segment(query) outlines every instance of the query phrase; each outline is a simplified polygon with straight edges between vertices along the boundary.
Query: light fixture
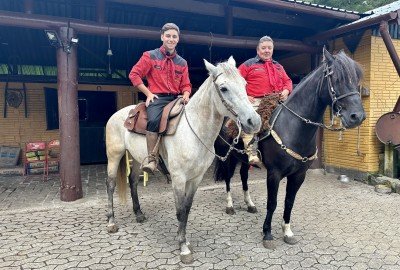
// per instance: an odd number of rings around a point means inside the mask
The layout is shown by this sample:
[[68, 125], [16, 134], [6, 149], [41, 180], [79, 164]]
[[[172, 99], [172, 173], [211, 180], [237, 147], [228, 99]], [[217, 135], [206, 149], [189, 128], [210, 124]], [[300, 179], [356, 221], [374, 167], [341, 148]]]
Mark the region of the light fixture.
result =
[[62, 44], [60, 39], [56, 31], [52, 30], [44, 30], [51, 46], [53, 46], [57, 48], [62, 47]]
[[51, 46], [53, 46], [57, 48], [63, 48], [63, 51], [69, 54], [70, 52], [71, 54], [71, 47], [78, 44], [79, 40], [78, 38], [74, 37], [73, 36], [67, 44], [62, 43], [62, 42], [56, 30], [44, 30], [49, 41]]

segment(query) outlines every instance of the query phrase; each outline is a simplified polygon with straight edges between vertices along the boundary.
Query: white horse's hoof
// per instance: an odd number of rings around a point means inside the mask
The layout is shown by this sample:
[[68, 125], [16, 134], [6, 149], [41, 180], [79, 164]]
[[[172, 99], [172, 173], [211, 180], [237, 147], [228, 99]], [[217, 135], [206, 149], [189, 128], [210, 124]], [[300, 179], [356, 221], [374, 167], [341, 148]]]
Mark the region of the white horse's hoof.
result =
[[194, 262], [194, 258], [192, 253], [188, 253], [190, 254], [181, 254], [180, 257], [182, 263], [185, 264], [192, 264]]
[[247, 212], [252, 213], [257, 213], [258, 211], [256, 207], [254, 206], [248, 206]]
[[235, 213], [235, 211], [233, 207], [226, 207], [226, 213], [230, 215], [234, 215]]
[[286, 235], [284, 237], [284, 242], [290, 245], [295, 245], [298, 241], [299, 240], [294, 237], [295, 236], [290, 237]]
[[119, 229], [117, 225], [115, 224], [109, 224], [108, 226], [107, 224], [107, 229], [108, 233], [116, 233]]
[[272, 250], [276, 249], [276, 246], [274, 240], [263, 240], [263, 246], [267, 249]]

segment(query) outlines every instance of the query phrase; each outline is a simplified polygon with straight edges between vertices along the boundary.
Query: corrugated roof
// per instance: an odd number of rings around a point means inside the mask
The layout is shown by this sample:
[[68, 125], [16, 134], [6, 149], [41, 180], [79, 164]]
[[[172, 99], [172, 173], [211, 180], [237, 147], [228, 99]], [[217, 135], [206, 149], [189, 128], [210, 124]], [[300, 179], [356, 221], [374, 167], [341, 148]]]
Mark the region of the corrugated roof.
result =
[[359, 12], [355, 11], [348, 10], [334, 7], [312, 3], [306, 1], [290, 0], [281, 0], [281, 1], [293, 3], [300, 4], [302, 5], [315, 7], [323, 9], [336, 11], [345, 13], [354, 14], [360, 14]]
[[366, 12], [363, 14], [370, 14], [372, 15], [368, 17], [370, 18], [375, 17], [380, 15], [395, 11], [396, 11], [400, 9], [400, 1], [395, 1], [395, 2], [382, 6]]

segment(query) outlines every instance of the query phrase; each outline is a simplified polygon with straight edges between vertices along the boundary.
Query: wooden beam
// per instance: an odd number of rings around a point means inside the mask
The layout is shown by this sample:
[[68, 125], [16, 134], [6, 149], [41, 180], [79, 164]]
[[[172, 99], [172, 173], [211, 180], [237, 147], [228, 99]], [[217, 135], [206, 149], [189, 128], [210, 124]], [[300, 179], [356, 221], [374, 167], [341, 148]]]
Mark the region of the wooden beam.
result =
[[[225, 17], [225, 6], [221, 4], [210, 3], [190, 0], [171, 0], [167, 1], [153, 0], [107, 0], [110, 2], [140, 6], [152, 8], [157, 8], [181, 12], [185, 12], [218, 17]], [[319, 30], [324, 26], [328, 27], [325, 22], [320, 22], [317, 24], [313, 21], [300, 15], [290, 15], [281, 13], [277, 13], [248, 8], [231, 6], [233, 18], [244, 19], [271, 23], [304, 28]]]
[[390, 35], [388, 28], [389, 28], [388, 23], [387, 21], [381, 21], [379, 30], [388, 52], [399, 76], [400, 76], [400, 60]]
[[[128, 25], [106, 24], [98, 23], [91, 21], [73, 19], [69, 19], [57, 17], [40, 15], [30, 15], [13, 12], [8, 12], [0, 11], [0, 25], [38, 29], [57, 29], [61, 27], [69, 25], [80, 34], [89, 34], [103, 36], [111, 35], [109, 36], [124, 38], [138, 38], [154, 40], [159, 40], [160, 36], [159, 28]], [[213, 46], [221, 47], [242, 48], [256, 48], [258, 42], [258, 38], [250, 37], [219, 35], [210, 35], [210, 33], [182, 31], [180, 38], [181, 42], [193, 44], [208, 45], [212, 42]], [[275, 50], [285, 50], [312, 53], [319, 51], [318, 47], [305, 44], [300, 41], [292, 40], [288, 40], [274, 39]]]

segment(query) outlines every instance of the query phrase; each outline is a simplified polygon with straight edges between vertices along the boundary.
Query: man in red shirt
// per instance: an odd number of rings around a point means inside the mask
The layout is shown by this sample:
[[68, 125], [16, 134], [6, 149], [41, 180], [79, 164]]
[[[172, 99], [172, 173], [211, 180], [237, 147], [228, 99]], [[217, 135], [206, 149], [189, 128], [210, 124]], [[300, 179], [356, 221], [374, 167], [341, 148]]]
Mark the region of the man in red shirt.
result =
[[[152, 174], [157, 167], [158, 155], [158, 148], [160, 136], [158, 133], [163, 108], [171, 101], [177, 98], [177, 96], [182, 94], [184, 102], [187, 103], [191, 92], [191, 84], [189, 78], [187, 61], [176, 53], [176, 47], [179, 41], [179, 27], [172, 23], [166, 23], [161, 30], [161, 40], [163, 43], [160, 48], [144, 52], [142, 56], [139, 60], [133, 67], [129, 75], [129, 77], [133, 85], [146, 95], [146, 103], [148, 120], [146, 137], [148, 153], [148, 163], [143, 165], [143, 170]], [[149, 85], [147, 87], [142, 80], [145, 76]]]
[[[252, 103], [253, 107], [257, 110], [261, 100], [265, 96], [275, 93], [279, 93], [282, 101], [286, 100], [292, 89], [292, 82], [281, 65], [272, 58], [274, 46], [273, 40], [268, 36], [264, 36], [259, 41], [257, 48], [257, 56], [246, 61], [238, 67], [241, 74], [246, 81], [247, 82], [246, 89], [249, 101]], [[260, 165], [261, 163], [259, 158], [257, 155], [257, 149], [248, 143], [253, 139], [254, 134], [250, 134], [242, 133], [242, 137], [249, 159], [249, 163], [255, 165]]]

